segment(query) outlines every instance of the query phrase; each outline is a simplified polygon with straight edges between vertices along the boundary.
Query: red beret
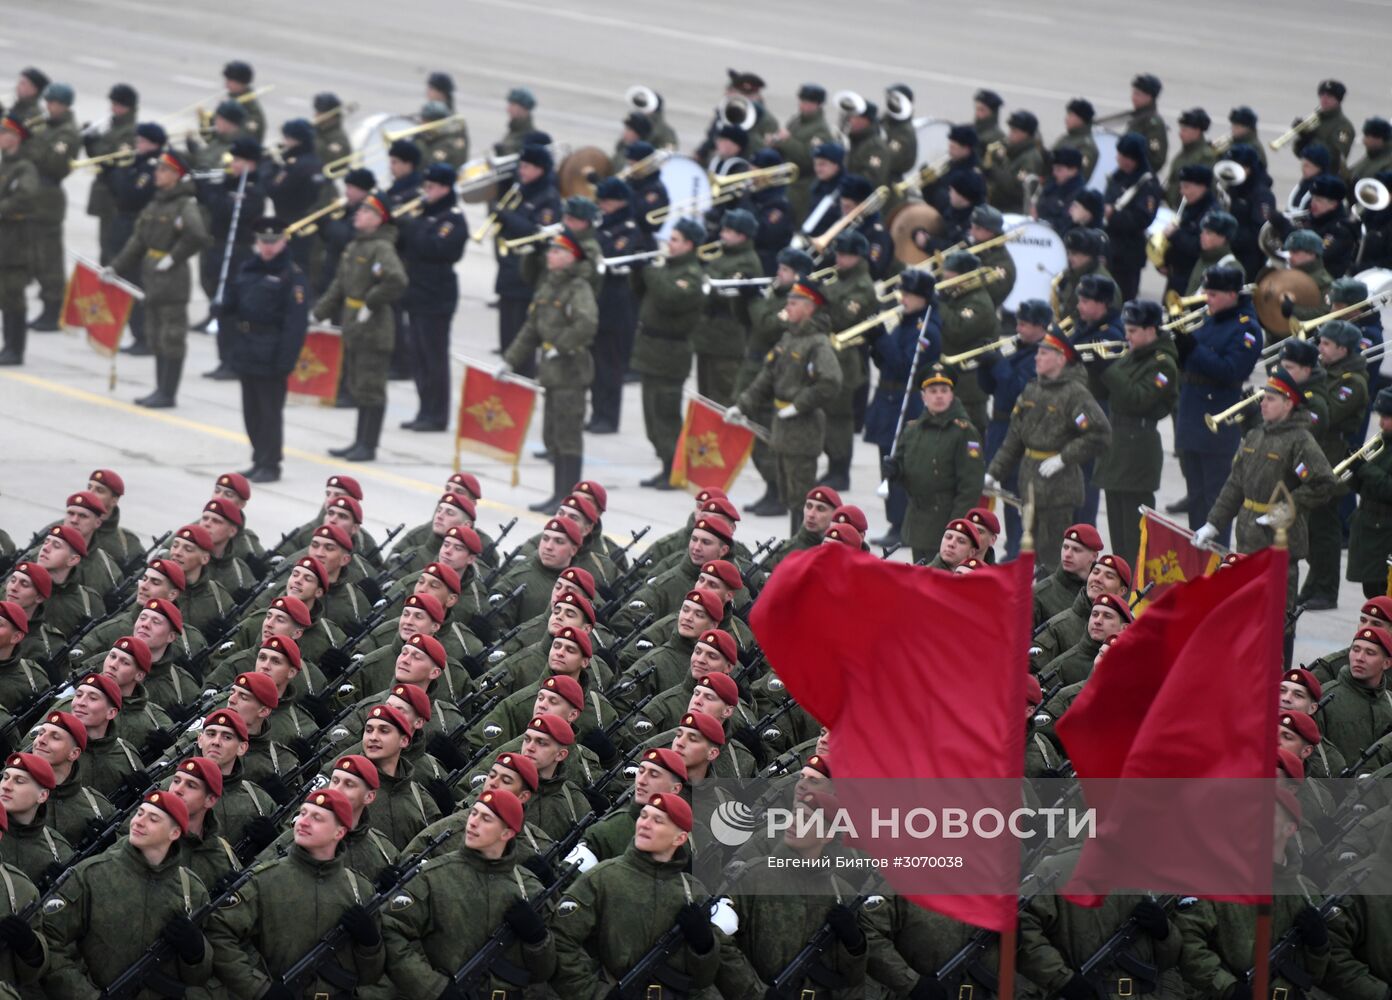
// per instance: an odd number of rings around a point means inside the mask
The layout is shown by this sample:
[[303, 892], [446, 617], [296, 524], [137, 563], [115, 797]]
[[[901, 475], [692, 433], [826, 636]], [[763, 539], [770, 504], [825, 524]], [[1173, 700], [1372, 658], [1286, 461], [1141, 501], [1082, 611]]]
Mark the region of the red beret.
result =
[[1292, 731], [1309, 744], [1318, 745], [1321, 741], [1321, 733], [1312, 715], [1300, 712], [1283, 712], [1279, 718], [1279, 723]]
[[553, 636], [553, 639], [562, 639], [574, 643], [580, 650], [583, 656], [588, 659], [593, 656], [593, 646], [590, 636], [582, 630], [566, 626]]
[[719, 580], [726, 586], [734, 590], [740, 590], [743, 586], [742, 576], [734, 563], [728, 560], [715, 560], [705, 564], [700, 571]]
[[1131, 567], [1125, 559], [1115, 554], [1108, 554], [1103, 556], [1098, 560], [1099, 564], [1113, 570], [1120, 578], [1122, 582], [1128, 589], [1131, 585], [1133, 577]]
[[200, 780], [210, 794], [221, 798], [224, 785], [221, 771], [218, 765], [207, 757], [197, 756], [185, 760], [179, 767], [180, 771], [190, 774]]
[[1283, 748], [1277, 747], [1277, 768], [1285, 773], [1288, 777], [1296, 781], [1303, 781], [1305, 774], [1304, 765], [1300, 758], [1290, 751]]
[[586, 597], [592, 600], [596, 592], [596, 587], [594, 577], [589, 571], [582, 568], [573, 566], [565, 569], [560, 575], [561, 579], [580, 588], [584, 593]]
[[846, 504], [834, 509], [831, 523], [848, 524], [855, 528], [862, 536], [868, 531], [868, 521], [863, 511], [858, 506]]
[[217, 726], [233, 730], [241, 741], [249, 740], [249, 736], [246, 724], [239, 714], [225, 709], [219, 709], [209, 714], [205, 719], [203, 725], [205, 729], [211, 726]]
[[[482, 498], [482, 493], [480, 483], [476, 476], [467, 472], [455, 472], [448, 480], [448, 486], [461, 486], [468, 491], [473, 498]], [[448, 493], [454, 490], [447, 490]]]
[[740, 513], [733, 503], [726, 497], [714, 497], [701, 504], [698, 514], [716, 514], [724, 517], [733, 523], [741, 520]]
[[88, 491], [80, 491], [67, 496], [66, 507], [81, 507], [99, 516], [103, 516], [107, 513], [105, 505], [97, 495]]
[[287, 636], [276, 635], [265, 641], [260, 648], [269, 650], [279, 653], [285, 657], [291, 666], [297, 670], [302, 667], [302, 654], [295, 640]]
[[1102, 594], [1093, 601], [1093, 607], [1107, 607], [1117, 613], [1125, 622], [1130, 623], [1134, 621], [1134, 615], [1127, 601], [1111, 594]]
[[826, 486], [814, 486], [806, 495], [805, 499], [817, 501], [826, 504], [834, 509], [844, 505], [837, 491]]
[[813, 754], [806, 760], [805, 765], [820, 773], [828, 778], [832, 778], [832, 772], [828, 755]]
[[684, 601], [695, 603], [702, 608], [711, 620], [718, 623], [724, 618], [724, 604], [722, 600], [714, 591], [704, 588], [697, 588], [688, 592], [684, 597]]
[[413, 684], [397, 684], [392, 687], [391, 694], [407, 702], [418, 718], [425, 722], [429, 721], [433, 713], [430, 697], [424, 689]]
[[1392, 655], [1392, 633], [1381, 627], [1374, 626], [1360, 628], [1355, 635], [1355, 639], [1372, 643], [1377, 645], [1383, 649], [1385, 655]]
[[524, 785], [534, 792], [539, 788], [539, 775], [534, 762], [520, 753], [505, 752], [498, 755], [494, 761], [498, 764], [512, 770], [521, 778]]
[[975, 524], [968, 520], [960, 518], [950, 521], [946, 526], [946, 530], [955, 531], [965, 536], [974, 548], [979, 548], [981, 544], [980, 535]]
[[229, 501], [219, 498], [215, 498], [208, 501], [204, 506], [203, 510], [214, 514], [219, 517], [240, 528], [244, 523], [244, 517], [240, 507]]
[[690, 833], [693, 823], [693, 816], [691, 806], [678, 794], [658, 794], [651, 797], [647, 805], [664, 812], [678, 829]]
[[184, 624], [182, 614], [174, 603], [164, 598], [152, 598], [143, 605], [144, 609], [157, 612], [163, 616], [169, 621], [175, 632], [182, 633]]
[[1275, 791], [1275, 797], [1278, 803], [1290, 816], [1297, 825], [1302, 821], [1302, 809], [1296, 796], [1288, 789], [1278, 785]]
[[56, 777], [50, 764], [43, 758], [33, 753], [13, 753], [6, 759], [5, 767], [23, 770], [28, 772], [40, 786], [50, 791], [56, 786]]
[[340, 526], [333, 524], [328, 524], [317, 527], [312, 537], [327, 539], [346, 551], [353, 552], [354, 544], [352, 539]]
[[352, 808], [345, 794], [339, 790], [330, 787], [310, 792], [304, 801], [305, 804], [324, 809], [332, 813], [340, 824], [351, 829], [353, 825]]
[[166, 813], [180, 830], [181, 834], [187, 833], [189, 819], [187, 808], [181, 798], [169, 792], [156, 790], [151, 792], [144, 797], [143, 802], [152, 806]]
[[729, 675], [720, 673], [711, 673], [703, 677], [696, 683], [696, 687], [705, 687], [713, 691], [720, 700], [729, 706], [738, 706], [740, 696], [738, 685]]
[[407, 719], [395, 707], [385, 704], [373, 706], [368, 715], [369, 719], [375, 719], [389, 723], [409, 738], [412, 734], [412, 728]]
[[858, 550], [863, 546], [863, 536], [851, 523], [842, 523], [831, 526], [825, 535], [825, 539], [843, 544]]
[[429, 594], [417, 594], [413, 593], [404, 601], [404, 607], [417, 608], [425, 612], [437, 625], [444, 621], [445, 614], [444, 609], [437, 598]]
[[125, 491], [125, 485], [122, 477], [112, 469], [99, 469], [92, 472], [89, 476], [89, 480], [100, 483], [112, 492], [117, 497], [123, 496]]
[[1302, 667], [1288, 669], [1282, 678], [1285, 681], [1300, 685], [1306, 688], [1311, 697], [1317, 701], [1322, 697], [1322, 685], [1312, 672]]
[[308, 555], [300, 558], [295, 566], [310, 570], [316, 578], [321, 588], [327, 590], [330, 585], [326, 570], [318, 559]]
[[734, 663], [738, 658], [738, 649], [736, 641], [730, 633], [720, 629], [708, 629], [701, 634], [697, 641], [713, 647], [727, 662]]
[[154, 559], [147, 566], [165, 577], [174, 588], [182, 591], [186, 586], [186, 576], [181, 565], [172, 559]]
[[552, 518], [546, 524], [544, 530], [564, 534], [572, 544], [580, 545], [582, 541], [582, 535], [580, 527], [574, 522], [565, 518]]
[[48, 533], [49, 537], [57, 537], [81, 557], [85, 558], [88, 553], [88, 543], [77, 530], [65, 524], [52, 526]]
[[712, 716], [702, 712], [685, 713], [679, 724], [682, 727], [695, 730], [710, 743], [720, 746], [725, 745], [726, 737], [722, 724]]
[[215, 484], [230, 489], [245, 501], [251, 498], [251, 487], [246, 477], [240, 473], [233, 472], [219, 476]]
[[564, 746], [571, 746], [575, 741], [574, 731], [570, 724], [558, 716], [551, 714], [543, 714], [533, 718], [527, 728], [547, 736]]
[[985, 508], [976, 507], [971, 509], [967, 512], [966, 519], [979, 526], [984, 528], [993, 535], [999, 535], [1001, 531], [1000, 521], [993, 511]]
[[363, 501], [363, 492], [357, 480], [353, 477], [342, 475], [332, 475], [326, 481], [326, 487], [335, 488], [341, 490], [359, 502]]
[[482, 542], [478, 534], [470, 525], [456, 525], [448, 529], [444, 537], [458, 540], [474, 555], [481, 554], [483, 547]]
[[0, 601], [0, 616], [8, 620], [15, 630], [22, 634], [27, 634], [29, 630], [29, 623], [28, 616], [17, 603], [8, 601]]
[[452, 568], [445, 564], [438, 562], [432, 562], [424, 567], [422, 572], [433, 576], [440, 580], [452, 594], [458, 595], [461, 591], [461, 583], [458, 573]]
[[644, 760], [668, 771], [680, 780], [684, 782], [688, 780], [688, 772], [682, 757], [668, 747], [649, 749], [643, 756]]
[[1380, 619], [1387, 622], [1392, 623], [1392, 597], [1382, 596], [1377, 596], [1366, 601], [1360, 610], [1361, 615]]
[[729, 544], [733, 542], [734, 528], [730, 521], [718, 515], [708, 515], [698, 518], [692, 530], [704, 530]]
[[28, 576], [41, 597], [46, 600], [51, 596], [52, 588], [51, 576], [45, 568], [36, 562], [25, 561], [17, 564], [14, 571]]
[[581, 480], [572, 487], [572, 492], [585, 494], [591, 497], [601, 514], [607, 511], [607, 489], [601, 484], [593, 480]]
[[151, 666], [151, 655], [148, 645], [138, 637], [126, 635], [117, 639], [112, 648], [128, 654], [142, 673], [149, 673]]
[[378, 770], [371, 760], [362, 755], [347, 755], [337, 760], [333, 769], [345, 772], [361, 779], [369, 789], [376, 789], [380, 787], [380, 776]]
[[68, 712], [53, 711], [49, 713], [45, 721], [66, 731], [81, 751], [85, 751], [88, 740], [87, 732], [83, 723], [74, 715]]
[[474, 502], [467, 494], [448, 492], [440, 498], [439, 503], [451, 505], [465, 513], [471, 521], [476, 519], [476, 506]]
[[1101, 552], [1104, 546], [1099, 533], [1093, 525], [1082, 523], [1070, 526], [1065, 533], [1065, 539], [1076, 542], [1095, 552]]
[[561, 502], [560, 506], [570, 507], [580, 512], [582, 516], [592, 524], [600, 520], [601, 513], [598, 507], [590, 497], [583, 494], [573, 493], [566, 496]]
[[584, 694], [579, 683], [569, 676], [565, 675], [552, 675], [543, 682], [541, 687], [558, 695], [575, 708], [583, 711], [585, 704]]
[[8, 816], [2, 804], [0, 804], [0, 832], [8, 832], [9, 826]]
[[271, 608], [282, 612], [288, 616], [294, 623], [302, 628], [310, 628], [313, 623], [312, 615], [301, 599], [288, 595], [283, 595], [273, 600]]
[[1219, 568], [1228, 568], [1236, 565], [1244, 558], [1243, 554], [1235, 552], [1228, 552], [1222, 559]]
[[591, 624], [595, 623], [596, 617], [592, 604], [585, 596], [572, 590], [567, 590], [553, 601], [553, 608], [558, 605], [567, 605], [578, 608]]
[[1043, 695], [1041, 686], [1038, 677], [1033, 674], [1029, 674], [1026, 679], [1027, 697], [1027, 705], [1030, 707], [1036, 707], [1041, 703]]
[[359, 501], [350, 496], [344, 496], [340, 495], [333, 498], [326, 506], [330, 508], [348, 511], [356, 524], [362, 524], [363, 514]]
[[703, 504], [709, 500], [718, 497], [727, 498], [727, 492], [718, 487], [711, 486], [701, 490], [696, 494], [695, 498], [698, 509]]
[[269, 676], [258, 672], [247, 672], [238, 675], [233, 682], [235, 686], [245, 690], [263, 706], [273, 709], [278, 707], [280, 699], [276, 686]]
[[496, 789], [483, 792], [478, 801], [490, 810], [509, 828], [518, 834], [522, 829], [524, 821], [524, 809], [518, 798], [506, 789]]
[[418, 633], [410, 637], [406, 644], [424, 652], [437, 667], [444, 671], [447, 665], [447, 654], [442, 644], [433, 636]]
[[187, 540], [198, 548], [208, 552], [212, 551], [214, 544], [210, 535], [205, 528], [198, 524], [189, 524], [180, 528], [176, 533], [176, 537]]
[[96, 689], [118, 710], [123, 706], [123, 700], [120, 689], [114, 680], [102, 674], [88, 674], [77, 686], [88, 686]]

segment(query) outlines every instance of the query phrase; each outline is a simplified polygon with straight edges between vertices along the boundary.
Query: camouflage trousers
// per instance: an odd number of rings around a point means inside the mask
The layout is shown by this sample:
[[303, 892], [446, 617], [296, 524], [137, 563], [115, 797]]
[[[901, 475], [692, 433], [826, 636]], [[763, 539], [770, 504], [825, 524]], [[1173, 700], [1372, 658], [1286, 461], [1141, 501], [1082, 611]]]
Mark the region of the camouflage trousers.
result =
[[543, 412], [543, 442], [548, 452], [554, 456], [583, 456], [583, 428], [587, 387], [571, 388], [546, 388]]
[[359, 407], [385, 406], [386, 402], [387, 373], [391, 358], [391, 351], [366, 349], [352, 345], [345, 339], [343, 385]]
[[[816, 483], [817, 455], [791, 455], [775, 452], [777, 467], [777, 486], [780, 497], [794, 519], [800, 521], [806, 495]], [[1060, 546], [1063, 539], [1060, 532]]]
[[160, 303], [146, 300], [145, 305], [145, 317], [144, 322], [147, 344], [155, 355], [166, 360], [183, 360], [187, 354], [188, 315], [187, 301]]
[[852, 457], [854, 441], [854, 416], [850, 414], [841, 415], [828, 413], [826, 422], [825, 445], [825, 453], [832, 463], [848, 463]]
[[66, 283], [66, 271], [63, 246], [62, 223], [36, 223], [30, 223], [30, 265], [34, 279], [39, 283], [41, 299], [45, 306], [60, 307], [63, 301]]
[[1067, 528], [1074, 523], [1074, 506], [1042, 506], [1035, 509], [1032, 530], [1037, 569], [1038, 573], [1051, 573], [1057, 569], [1062, 542]]

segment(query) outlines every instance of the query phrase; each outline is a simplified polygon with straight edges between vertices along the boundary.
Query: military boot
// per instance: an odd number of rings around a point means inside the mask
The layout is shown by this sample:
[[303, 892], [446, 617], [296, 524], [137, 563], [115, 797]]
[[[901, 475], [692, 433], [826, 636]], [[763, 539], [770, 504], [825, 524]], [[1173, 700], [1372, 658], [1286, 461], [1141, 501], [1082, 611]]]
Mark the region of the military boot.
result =
[[357, 411], [357, 421], [354, 441], [348, 445], [338, 448], [329, 449], [328, 453], [334, 457], [343, 458], [356, 449], [363, 440], [365, 423], [365, 411], [360, 407]]
[[0, 366], [14, 366], [23, 364], [27, 335], [24, 311], [14, 310], [5, 312], [0, 319], [0, 324], [3, 328], [3, 350], [0, 350]]
[[61, 305], [57, 303], [44, 303], [40, 315], [27, 326], [36, 332], [57, 332], [60, 328], [59, 321]]
[[155, 356], [155, 387], [150, 393], [145, 396], [135, 400], [136, 405], [145, 406], [151, 405], [151, 401], [156, 399], [160, 394], [160, 388], [163, 383], [163, 373], [167, 362], [163, 357]]
[[579, 480], [580, 457], [576, 456], [557, 456], [553, 461], [553, 492], [550, 497], [534, 504], [529, 505], [528, 509], [535, 512], [552, 513], [569, 493], [572, 485]]
[[142, 400], [139, 404], [151, 409], [173, 408], [176, 404], [177, 393], [181, 379], [183, 364], [183, 359], [159, 359], [157, 374], [157, 389], [153, 395]]
[[837, 459], [829, 462], [827, 473], [817, 481], [817, 485], [828, 487], [840, 493], [849, 490], [850, 486], [849, 469], [850, 459]]
[[362, 433], [360, 439], [348, 453], [342, 456], [345, 460], [354, 462], [373, 461], [379, 441], [385, 412], [385, 406], [363, 407], [359, 411], [362, 416]]

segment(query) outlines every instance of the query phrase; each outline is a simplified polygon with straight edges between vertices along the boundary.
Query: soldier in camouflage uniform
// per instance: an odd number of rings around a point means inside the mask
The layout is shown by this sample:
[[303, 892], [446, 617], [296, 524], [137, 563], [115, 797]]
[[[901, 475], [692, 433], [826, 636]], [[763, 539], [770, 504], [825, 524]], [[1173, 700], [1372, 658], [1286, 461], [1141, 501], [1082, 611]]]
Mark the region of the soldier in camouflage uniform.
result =
[[[1321, 144], [1330, 154], [1329, 173], [1340, 175], [1344, 173], [1348, 155], [1355, 135], [1354, 125], [1343, 112], [1342, 103], [1348, 90], [1342, 82], [1331, 78], [1320, 81], [1317, 90], [1319, 105], [1317, 111], [1318, 121], [1314, 128], [1298, 137], [1292, 145], [1293, 151], [1298, 158], [1310, 144]], [[1292, 122], [1293, 127], [1305, 116], [1297, 116]]]
[[1217, 159], [1217, 155], [1205, 135], [1211, 123], [1209, 115], [1201, 108], [1193, 108], [1182, 112], [1178, 119], [1178, 132], [1182, 148], [1171, 161], [1166, 183], [1166, 199], [1171, 208], [1178, 209], [1181, 201], [1180, 183], [1183, 167], [1191, 165], [1213, 166]]
[[815, 482], [816, 461], [824, 442], [827, 420], [823, 409], [837, 397], [842, 383], [842, 368], [828, 338], [830, 322], [826, 309], [829, 300], [818, 282], [802, 278], [793, 284], [787, 298], [788, 330], [775, 348], [767, 354], [763, 368], [742, 394], [727, 419], [745, 412], [757, 412], [772, 402], [774, 412], [769, 443], [777, 461], [779, 494], [789, 510], [794, 534], [800, 522], [803, 500]]
[[366, 197], [354, 216], [355, 236], [345, 250], [333, 281], [314, 306], [314, 316], [321, 320], [336, 320], [343, 331], [344, 366], [348, 373], [348, 390], [358, 406], [357, 432], [353, 445], [329, 450], [329, 454], [351, 461], [373, 461], [381, 432], [386, 403], [386, 376], [395, 335], [392, 304], [402, 297], [408, 286], [408, 277], [395, 249], [396, 231], [386, 204], [375, 193]]
[[[20, 989], [37, 989], [39, 979], [48, 967], [49, 956], [41, 907], [26, 923], [17, 916], [37, 904], [39, 893], [33, 882], [15, 867], [4, 863], [0, 876], [8, 891], [0, 894], [0, 937], [7, 947], [0, 951], [0, 998], [7, 1000], [20, 1000]], [[0, 841], [8, 835], [9, 824], [4, 810], [0, 808]]]
[[1392, 171], [1392, 125], [1386, 118], [1374, 116], [1365, 120], [1362, 129], [1362, 140], [1366, 154], [1350, 166], [1348, 178], [1350, 185], [1355, 185], [1359, 180], [1376, 177], [1377, 174]]
[[44, 89], [43, 98], [47, 113], [43, 125], [25, 146], [25, 153], [38, 170], [40, 183], [30, 227], [29, 244], [33, 277], [39, 283], [43, 312], [29, 326], [37, 332], [53, 332], [59, 329], [58, 321], [66, 286], [66, 263], [63, 250], [63, 225], [66, 215], [67, 202], [62, 183], [71, 171], [70, 163], [81, 151], [81, 138], [70, 108], [75, 98], [72, 87], [64, 83], [53, 82]]
[[1034, 523], [1032, 527], [1040, 567], [1045, 573], [1055, 570], [1057, 555], [1076, 508], [1082, 503], [1085, 488], [1081, 466], [1105, 452], [1111, 437], [1110, 422], [1081, 379], [1067, 369], [1079, 360], [1071, 345], [1054, 333], [1046, 334], [1036, 355], [1036, 379], [1027, 385], [1012, 411], [1010, 428], [986, 475], [985, 487], [994, 489], [1018, 464], [1021, 496], [1033, 500]]
[[[938, 288], [942, 327], [942, 356], [953, 356], [991, 342], [999, 338], [999, 324], [989, 285], [982, 282], [970, 282], [956, 288]], [[974, 370], [964, 370], [949, 366], [956, 382], [955, 395], [965, 408], [967, 417], [976, 429], [987, 427], [987, 395]], [[984, 265], [971, 251], [957, 251], [948, 255], [943, 264], [944, 280], [969, 273]]]
[[[831, 248], [836, 259], [836, 281], [827, 283], [824, 290], [831, 332], [840, 332], [875, 315], [879, 308], [868, 260], [869, 242], [863, 233], [853, 229], [844, 231], [833, 240]], [[867, 349], [862, 345], [853, 345], [836, 352], [841, 371], [839, 393], [825, 409], [826, 417], [825, 453], [828, 459], [827, 473], [819, 482], [836, 490], [848, 489], [855, 430], [856, 395], [868, 381]], [[806, 492], [801, 490], [785, 498], [789, 503]]]
[[[108, 93], [111, 115], [105, 129], [97, 132], [92, 125], [84, 128], [82, 138], [84, 149], [88, 157], [97, 157], [124, 150], [134, 151], [138, 94], [129, 84], [117, 83]], [[90, 188], [86, 214], [98, 218], [100, 264], [107, 264], [122, 247], [114, 225], [117, 209], [112, 183], [119, 165], [115, 160], [97, 167], [97, 174]]]
[[29, 239], [32, 218], [36, 209], [40, 183], [37, 170], [22, 150], [31, 133], [23, 121], [13, 116], [0, 118], [0, 321], [3, 325], [3, 350], [0, 354], [0, 365], [18, 365], [22, 363], [27, 336], [27, 323], [25, 290], [30, 278]]
[[[723, 406], [733, 402], [740, 363], [745, 354], [750, 324], [749, 303], [758, 290], [752, 286], [712, 287], [707, 295], [704, 320], [692, 331], [691, 342], [697, 356], [697, 392]], [[720, 223], [721, 255], [706, 266], [706, 278], [721, 280], [737, 280], [762, 277], [763, 269], [753, 242], [758, 227], [756, 219], [748, 210], [736, 208], [726, 212]]]

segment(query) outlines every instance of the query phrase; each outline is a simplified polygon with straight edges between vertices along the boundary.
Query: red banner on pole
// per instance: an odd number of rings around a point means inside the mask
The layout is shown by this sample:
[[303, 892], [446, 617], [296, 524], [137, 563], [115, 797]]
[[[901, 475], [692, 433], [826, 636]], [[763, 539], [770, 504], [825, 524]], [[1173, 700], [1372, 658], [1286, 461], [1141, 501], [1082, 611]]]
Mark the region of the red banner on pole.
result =
[[77, 261], [66, 287], [61, 319], [62, 325], [83, 328], [86, 332], [89, 345], [100, 354], [110, 357], [117, 353], [122, 333], [127, 322], [133, 303], [133, 295], [117, 285], [103, 282], [100, 271], [82, 261]]
[[1194, 546], [1192, 532], [1169, 521], [1145, 507], [1141, 519], [1141, 544], [1136, 563], [1135, 589], [1139, 591], [1152, 581], [1155, 585], [1143, 603], [1149, 605], [1159, 598], [1171, 585], [1188, 581], [1210, 574], [1222, 560], [1219, 553]]
[[304, 402], [313, 401], [325, 405], [333, 405], [336, 399], [342, 366], [342, 335], [335, 327], [310, 326], [295, 367], [287, 378], [287, 393], [289, 398]]
[[688, 404], [684, 423], [677, 442], [670, 482], [673, 486], [682, 487], [690, 486], [697, 490], [715, 487], [728, 492], [751, 454], [755, 436], [749, 427], [727, 423], [722, 410], [699, 399], [690, 399]]
[[512, 377], [501, 379], [488, 370], [466, 362], [462, 383], [456, 443], [456, 469], [460, 450], [465, 449], [511, 464], [513, 471], [513, 485], [517, 484], [517, 466], [525, 443], [540, 387], [528, 380]]

